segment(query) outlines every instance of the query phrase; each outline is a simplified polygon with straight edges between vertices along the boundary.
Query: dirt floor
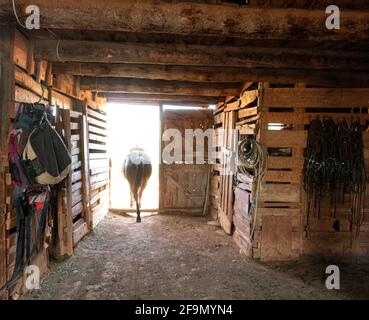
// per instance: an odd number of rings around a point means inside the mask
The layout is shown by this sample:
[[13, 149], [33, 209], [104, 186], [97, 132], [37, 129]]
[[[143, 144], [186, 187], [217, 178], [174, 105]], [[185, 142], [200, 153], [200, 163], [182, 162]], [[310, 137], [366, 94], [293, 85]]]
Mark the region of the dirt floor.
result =
[[94, 232], [85, 237], [77, 247], [73, 256], [64, 262], [51, 262], [50, 271], [42, 278], [41, 289], [24, 295], [23, 299], [336, 299], [369, 298], [369, 267], [365, 265], [343, 265], [341, 271], [341, 290], [327, 290], [324, 285], [325, 277], [324, 271], [328, 262], [304, 261], [284, 263], [263, 264], [241, 255], [232, 238], [224, 234], [218, 227], [207, 224], [207, 218], [181, 215], [160, 215], [145, 217], [140, 225], [134, 219], [110, 214], [98, 225]]

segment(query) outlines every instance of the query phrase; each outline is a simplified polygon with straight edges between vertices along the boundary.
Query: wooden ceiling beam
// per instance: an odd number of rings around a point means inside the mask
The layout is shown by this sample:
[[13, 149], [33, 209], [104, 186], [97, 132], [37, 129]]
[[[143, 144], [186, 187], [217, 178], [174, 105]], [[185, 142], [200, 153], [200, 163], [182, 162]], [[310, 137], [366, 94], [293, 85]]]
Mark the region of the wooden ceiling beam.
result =
[[116, 102], [139, 103], [149, 103], [162, 104], [178, 105], [201, 106], [214, 104], [218, 101], [218, 97], [206, 97], [196, 96], [174, 95], [152, 94], [113, 93], [107, 93], [103, 95], [107, 98], [108, 102]]
[[369, 87], [369, 71], [312, 70], [306, 69], [270, 69], [218, 67], [205, 67], [153, 65], [118, 64], [96, 63], [53, 63], [53, 72], [57, 74], [61, 74], [65, 73], [79, 76], [106, 77], [136, 78], [140, 79], [178, 81], [203, 82], [213, 83], [214, 82], [221, 82], [238, 83], [247, 81], [258, 82], [291, 83], [303, 82], [308, 85], [316, 85], [338, 87], [350, 86], [351, 87]]
[[153, 64], [176, 65], [239, 67], [295, 68], [328, 69], [361, 70], [369, 70], [369, 55], [365, 52], [340, 51], [309, 49], [251, 47], [238, 47], [191, 45], [157, 44], [140, 44], [108, 42], [65, 40], [61, 41], [53, 40], [37, 40], [35, 44], [35, 59], [40, 60], [45, 60], [53, 62], [79, 62], [112, 63]]
[[[323, 9], [316, 10], [281, 8], [256, 8], [245, 6], [181, 2], [173, 3], [167, 2], [124, 0], [126, 1], [108, 0], [103, 1], [95, 0], [78, 1], [72, 0], [33, 0], [31, 4], [39, 6], [41, 14], [41, 28], [118, 31], [179, 34], [184, 35], [208, 35], [237, 37], [249, 39], [304, 39], [302, 40], [313, 39], [325, 41], [330, 40], [369, 40], [369, 11], [341, 10], [341, 30], [327, 30], [325, 23], [327, 15]], [[0, 0], [0, 15], [15, 20], [10, 0]], [[26, 7], [30, 4], [29, 0], [17, 0], [16, 2], [19, 16], [23, 16]]]
[[219, 96], [235, 96], [240, 94], [242, 83], [236, 83], [232, 84], [226, 83], [215, 83], [211, 84], [203, 83], [198, 83], [175, 81], [152, 80], [117, 78], [107, 78], [85, 77], [80, 78], [80, 90], [89, 90], [97, 92], [110, 92], [127, 93], [150, 94], [181, 95], [218, 97]]

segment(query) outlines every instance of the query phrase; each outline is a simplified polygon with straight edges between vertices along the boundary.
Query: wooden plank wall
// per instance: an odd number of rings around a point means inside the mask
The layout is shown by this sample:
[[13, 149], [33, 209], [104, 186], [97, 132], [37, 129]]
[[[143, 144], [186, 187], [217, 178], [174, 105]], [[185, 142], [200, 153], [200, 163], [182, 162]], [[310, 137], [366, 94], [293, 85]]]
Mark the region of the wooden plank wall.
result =
[[[1, 98], [10, 103], [8, 108], [2, 107], [1, 138], [1, 153], [2, 157], [1, 170], [1, 192], [2, 210], [0, 216], [0, 285], [10, 278], [14, 264], [17, 235], [16, 224], [16, 214], [11, 203], [11, 195], [13, 188], [7, 166], [7, 140], [10, 118], [14, 116], [16, 106], [21, 102], [33, 103], [39, 101], [46, 104], [56, 106], [57, 114], [63, 115], [63, 121], [56, 122], [56, 129], [62, 134], [72, 154], [73, 160], [73, 173], [65, 180], [65, 184], [58, 186], [57, 192], [58, 196], [54, 204], [57, 214], [56, 220], [49, 225], [58, 226], [57, 235], [59, 240], [56, 246], [50, 246], [51, 239], [47, 238], [48, 245], [35, 257], [33, 264], [38, 265], [42, 273], [47, 270], [50, 253], [57, 256], [72, 255], [73, 247], [92, 226], [92, 218], [88, 215], [89, 191], [80, 185], [88, 185], [89, 169], [89, 162], [93, 167], [91, 175], [96, 181], [95, 176], [97, 172], [92, 158], [90, 161], [82, 161], [88, 158], [89, 146], [87, 141], [88, 119], [95, 121], [96, 115], [102, 114], [99, 110], [106, 101], [100, 98], [93, 101], [94, 96], [89, 91], [81, 92], [71, 78], [64, 77], [60, 82], [56, 76], [56, 83], [53, 85], [52, 66], [44, 61], [35, 61], [34, 59], [32, 43], [17, 30], [9, 28], [9, 37], [6, 49], [10, 58], [7, 69], [3, 69], [3, 58], [1, 59], [2, 75], [9, 77], [9, 81], [2, 77], [2, 84], [8, 84], [8, 89], [1, 88]], [[9, 293], [13, 298], [18, 296], [24, 290], [22, 278]], [[3, 57], [2, 45], [5, 40], [0, 37], [0, 47], [1, 57]], [[105, 129], [103, 134], [96, 134], [102, 136], [98, 140], [106, 139]], [[95, 194], [95, 198], [91, 198], [91, 204], [96, 204], [95, 199], [99, 197]], [[13, 97], [5, 97], [3, 92], [9, 92]], [[93, 106], [93, 111], [88, 111], [87, 105]], [[91, 143], [97, 142], [90, 135]], [[52, 234], [48, 226], [46, 234]], [[83, 210], [78, 209], [83, 203]], [[106, 159], [106, 151], [102, 159]], [[105, 196], [108, 200], [108, 195], [106, 191]]]
[[[214, 127], [213, 146], [215, 149], [215, 156], [216, 162], [212, 167], [210, 212], [212, 219], [218, 219], [226, 233], [231, 234], [233, 230], [234, 238], [239, 243], [246, 241], [241, 235], [245, 231], [241, 231], [243, 224], [243, 220], [247, 214], [241, 207], [234, 206], [234, 202], [237, 202], [237, 198], [242, 191], [234, 193], [234, 176], [222, 174], [229, 165], [230, 158], [226, 155], [228, 150], [232, 149], [234, 142], [232, 137], [236, 134], [236, 141], [247, 135], [255, 134], [258, 109], [258, 95], [257, 84], [251, 83], [246, 83], [243, 88], [239, 97], [228, 97], [223, 101], [218, 103], [214, 112]], [[236, 133], [234, 129], [238, 130]]]
[[[11, 40], [9, 44], [11, 53], [10, 58], [12, 77], [11, 86], [6, 89], [11, 96], [10, 101], [10, 107], [2, 109], [6, 112], [2, 116], [2, 126], [5, 134], [1, 136], [2, 154], [6, 159], [7, 155], [7, 139], [10, 121], [10, 118], [14, 117], [19, 102], [35, 102], [40, 100], [44, 103], [48, 101], [48, 90], [40, 85], [41, 80], [48, 84], [50, 79], [47, 72], [47, 63], [41, 61], [36, 63], [33, 58], [33, 52], [32, 47], [26, 38], [12, 28]], [[12, 203], [12, 196], [13, 187], [8, 169], [7, 161], [3, 160], [1, 164], [2, 168], [2, 181], [5, 192], [5, 200], [1, 199], [3, 208], [5, 208], [3, 219], [0, 219], [5, 222], [5, 250], [6, 254], [5, 263], [5, 269], [0, 270], [2, 281], [6, 280], [10, 280], [14, 268], [17, 237], [16, 218], [16, 213]], [[46, 245], [34, 258], [32, 262], [40, 268], [41, 273], [45, 272], [48, 266], [48, 261], [49, 251]], [[24, 290], [23, 283], [23, 276], [19, 281], [12, 286], [7, 294], [13, 297], [17, 297]], [[49, 234], [49, 225], [46, 228], [46, 234]], [[50, 238], [46, 237], [46, 242], [50, 244]], [[37, 214], [33, 219], [38, 219]]]
[[[233, 220], [234, 228], [233, 237], [235, 241], [247, 256], [253, 255], [257, 256], [257, 248], [260, 244], [257, 240], [259, 236], [259, 230], [255, 231], [254, 236], [254, 242], [251, 238], [252, 226], [252, 217], [250, 213], [252, 197], [254, 196], [255, 189], [249, 177], [245, 175], [238, 173], [236, 177], [236, 182], [234, 194], [234, 213]], [[236, 129], [238, 129], [238, 137], [239, 141], [249, 136], [254, 136], [257, 131], [257, 121], [260, 115], [260, 103], [258, 85], [249, 83], [244, 89], [244, 90], [240, 97], [240, 107], [238, 111], [238, 120], [236, 124]]]
[[[307, 139], [307, 124], [318, 115], [322, 118], [326, 114], [337, 120], [345, 118], [349, 123], [358, 116], [364, 124], [368, 124], [369, 89], [350, 89], [306, 88], [302, 83], [288, 88], [262, 84], [259, 91], [261, 98], [261, 112], [260, 129], [258, 136], [260, 141], [268, 150], [267, 172], [263, 180], [258, 206], [260, 216], [254, 241], [261, 241], [252, 256], [266, 260], [281, 260], [297, 258], [302, 254], [313, 255], [332, 255], [342, 257], [368, 256], [369, 252], [369, 204], [367, 200], [363, 209], [364, 221], [358, 238], [354, 237], [355, 229], [351, 233], [349, 227], [350, 211], [348, 202], [340, 206], [336, 217], [332, 217], [328, 202], [323, 202], [322, 217], [313, 219], [309, 235], [305, 233], [306, 223], [305, 193], [302, 188], [303, 181], [302, 177], [303, 157]], [[368, 173], [369, 140], [367, 131], [364, 135], [365, 146], [366, 168]], [[283, 130], [271, 130], [270, 123], [283, 124]], [[333, 224], [336, 220], [340, 221], [341, 228], [338, 232], [333, 228]]]
[[87, 110], [88, 128], [88, 144], [86, 157], [89, 159], [89, 181], [90, 205], [92, 216], [92, 227], [96, 226], [104, 217], [107, 213], [109, 208], [109, 179], [110, 161], [107, 148], [107, 135], [108, 135], [106, 123], [107, 121], [105, 112], [97, 109], [92, 106], [88, 106]]

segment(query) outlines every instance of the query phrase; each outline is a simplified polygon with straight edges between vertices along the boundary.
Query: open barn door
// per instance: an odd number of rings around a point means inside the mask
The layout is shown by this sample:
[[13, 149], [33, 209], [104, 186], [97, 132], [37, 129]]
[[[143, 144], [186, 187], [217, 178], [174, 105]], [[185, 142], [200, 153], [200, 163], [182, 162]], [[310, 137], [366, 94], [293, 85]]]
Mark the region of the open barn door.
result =
[[[163, 151], [160, 174], [160, 209], [163, 211], [183, 211], [187, 213], [202, 213], [206, 199], [206, 195], [209, 182], [209, 170], [207, 146], [207, 142], [205, 138], [204, 151], [204, 160], [202, 164], [196, 163], [197, 157], [203, 156], [196, 149], [196, 142], [194, 138], [191, 142], [186, 135], [186, 130], [194, 130], [199, 129], [205, 132], [206, 129], [212, 128], [213, 118], [212, 111], [207, 109], [170, 109], [164, 108], [162, 116], [162, 128], [164, 135], [168, 137], [174, 134], [170, 141], [162, 141], [162, 151], [175, 140], [174, 148], [180, 148], [182, 152], [176, 153], [179, 155], [175, 161], [169, 164], [163, 156]], [[171, 152], [174, 153], [180, 151], [178, 149]], [[192, 161], [188, 160], [192, 157]]]

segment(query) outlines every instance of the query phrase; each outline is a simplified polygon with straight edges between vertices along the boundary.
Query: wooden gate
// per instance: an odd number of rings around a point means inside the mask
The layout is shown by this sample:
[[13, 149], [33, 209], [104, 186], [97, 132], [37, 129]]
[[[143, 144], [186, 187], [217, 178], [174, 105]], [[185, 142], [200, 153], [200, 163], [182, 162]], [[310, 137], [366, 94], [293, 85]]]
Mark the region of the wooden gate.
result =
[[[192, 146], [191, 156], [193, 156], [193, 164], [185, 163], [185, 158], [186, 154], [185, 149], [185, 129], [200, 129], [205, 130], [212, 127], [213, 117], [211, 110], [167, 110], [163, 111], [162, 122], [162, 126], [163, 132], [168, 129], [176, 129], [181, 133], [182, 155], [182, 159], [177, 163], [169, 164], [161, 163], [160, 168], [160, 209], [163, 211], [183, 211], [191, 213], [202, 213], [206, 196], [206, 191], [209, 179], [209, 166], [207, 162], [207, 143], [205, 139], [205, 147], [204, 164], [196, 164], [196, 150], [195, 141], [191, 142]], [[168, 143], [162, 143], [162, 151], [165, 146]]]
[[109, 158], [107, 152], [107, 141], [106, 114], [96, 109], [94, 109], [82, 102], [79, 103], [75, 102], [74, 109], [80, 110], [60, 109], [61, 116], [57, 122], [57, 128], [59, 132], [63, 134], [72, 158], [71, 172], [64, 181], [58, 193], [58, 220], [59, 256], [72, 255], [74, 246], [104, 217], [108, 210], [109, 191]]

